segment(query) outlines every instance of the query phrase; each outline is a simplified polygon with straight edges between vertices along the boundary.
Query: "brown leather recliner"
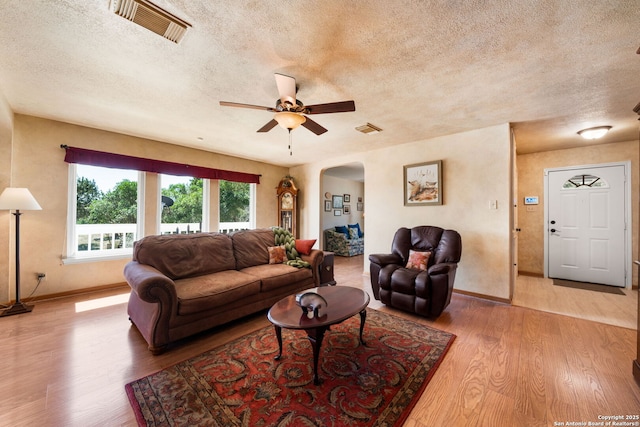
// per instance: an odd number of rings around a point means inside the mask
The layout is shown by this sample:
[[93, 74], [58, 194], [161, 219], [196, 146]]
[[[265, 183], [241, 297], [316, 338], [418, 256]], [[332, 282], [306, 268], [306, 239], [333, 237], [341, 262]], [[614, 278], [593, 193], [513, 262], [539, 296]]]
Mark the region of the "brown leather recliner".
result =
[[[400, 228], [395, 234], [392, 245], [391, 254], [369, 254], [371, 282], [375, 298], [392, 307], [432, 318], [439, 316], [450, 302], [458, 262], [460, 261], [462, 245], [460, 234], [453, 230], [447, 230], [433, 226], [420, 226], [412, 228]], [[415, 268], [407, 268], [410, 251], [432, 252], [426, 264], [426, 271]]]

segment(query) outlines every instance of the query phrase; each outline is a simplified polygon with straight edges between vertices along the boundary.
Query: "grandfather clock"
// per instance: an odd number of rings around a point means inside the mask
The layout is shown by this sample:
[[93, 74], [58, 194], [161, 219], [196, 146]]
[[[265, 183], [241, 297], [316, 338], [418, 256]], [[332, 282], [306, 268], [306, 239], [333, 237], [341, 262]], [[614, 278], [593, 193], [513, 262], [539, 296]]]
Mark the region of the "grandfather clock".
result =
[[277, 187], [278, 209], [278, 219], [280, 227], [289, 231], [295, 236], [297, 233], [297, 197], [298, 189], [296, 188], [292, 177], [286, 175], [279, 183]]

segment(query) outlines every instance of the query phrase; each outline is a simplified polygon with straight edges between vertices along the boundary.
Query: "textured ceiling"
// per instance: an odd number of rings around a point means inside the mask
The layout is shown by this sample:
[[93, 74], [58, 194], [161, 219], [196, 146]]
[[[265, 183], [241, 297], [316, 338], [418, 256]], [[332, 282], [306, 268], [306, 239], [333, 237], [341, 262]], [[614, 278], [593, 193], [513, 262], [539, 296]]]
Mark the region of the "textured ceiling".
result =
[[[175, 44], [110, 12], [110, 0], [2, 0], [0, 7], [0, 93], [15, 112], [63, 121], [288, 166], [324, 158], [513, 122], [519, 153], [585, 145], [575, 133], [582, 128], [600, 125], [614, 126], [601, 143], [638, 140], [638, 115], [632, 110], [640, 100], [640, 38], [640, 8], [637, 0], [443, 1], [370, 0], [366, 2], [333, 0], [299, 2], [292, 0], [265, 1], [155, 0], [156, 4], [192, 25], [180, 44]], [[274, 72], [295, 76], [299, 85], [298, 96], [306, 105], [355, 99], [356, 112], [312, 116], [330, 131], [318, 137], [304, 128], [293, 130], [293, 156], [289, 156], [287, 131], [277, 126], [267, 134], [255, 132], [273, 117], [266, 111], [221, 107], [219, 100], [273, 106], [277, 95]], [[364, 136], [353, 128], [369, 122], [383, 129], [382, 133]]]

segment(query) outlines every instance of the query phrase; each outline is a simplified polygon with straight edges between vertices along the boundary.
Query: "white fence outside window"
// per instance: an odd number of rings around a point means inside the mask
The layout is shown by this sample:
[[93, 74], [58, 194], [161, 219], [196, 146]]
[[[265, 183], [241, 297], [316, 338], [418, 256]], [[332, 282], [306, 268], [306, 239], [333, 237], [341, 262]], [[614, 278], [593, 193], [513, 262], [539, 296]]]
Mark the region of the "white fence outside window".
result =
[[[133, 243], [137, 240], [136, 230], [137, 224], [76, 224], [76, 230], [77, 254], [81, 256], [92, 255], [104, 255], [130, 252], [133, 247]], [[201, 232], [201, 227], [200, 223], [170, 223], [168, 224], [161, 224], [161, 234], [188, 234]], [[224, 233], [251, 228], [250, 222], [226, 222], [219, 224], [219, 232]]]

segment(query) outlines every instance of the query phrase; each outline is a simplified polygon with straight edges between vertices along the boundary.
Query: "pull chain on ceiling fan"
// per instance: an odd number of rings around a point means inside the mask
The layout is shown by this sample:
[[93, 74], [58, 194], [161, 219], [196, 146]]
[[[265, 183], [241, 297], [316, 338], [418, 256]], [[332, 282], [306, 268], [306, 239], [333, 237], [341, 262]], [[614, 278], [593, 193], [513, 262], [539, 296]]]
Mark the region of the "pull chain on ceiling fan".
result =
[[263, 110], [275, 113], [273, 118], [256, 132], [263, 133], [269, 131], [278, 125], [288, 130], [289, 136], [289, 145], [290, 155], [292, 155], [291, 144], [291, 130], [295, 129], [301, 125], [317, 135], [327, 132], [327, 129], [308, 117], [306, 115], [346, 112], [350, 112], [355, 111], [355, 103], [353, 100], [305, 106], [296, 96], [297, 88], [295, 78], [281, 74], [275, 72], [275, 77], [276, 83], [280, 97], [276, 102], [275, 108], [255, 105], [223, 101], [220, 101], [220, 105], [224, 106], [255, 109]]

